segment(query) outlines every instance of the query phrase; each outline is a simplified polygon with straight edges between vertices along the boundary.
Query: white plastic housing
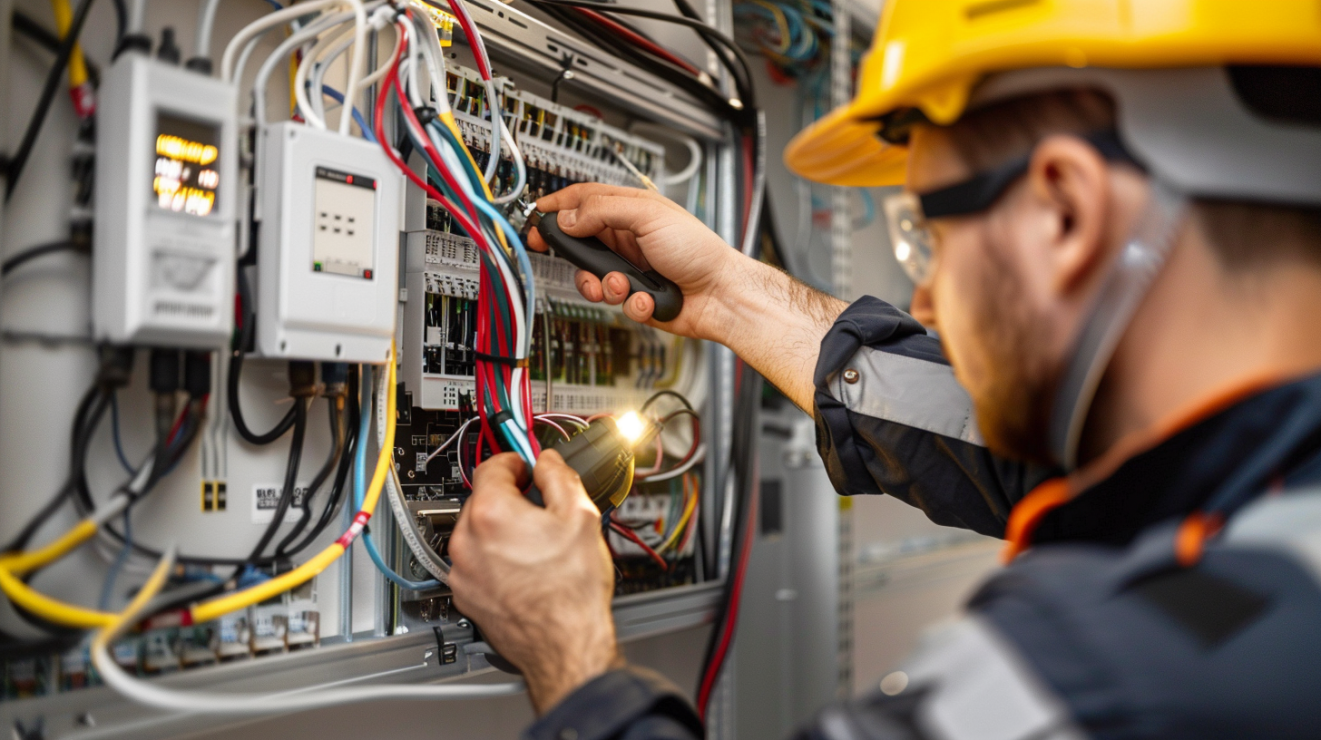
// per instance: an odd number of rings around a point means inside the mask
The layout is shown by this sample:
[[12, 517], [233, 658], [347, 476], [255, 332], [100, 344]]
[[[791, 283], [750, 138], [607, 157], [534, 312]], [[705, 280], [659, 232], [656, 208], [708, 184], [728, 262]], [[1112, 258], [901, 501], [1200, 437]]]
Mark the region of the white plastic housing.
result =
[[233, 321], [235, 218], [238, 206], [237, 167], [236, 91], [224, 82], [134, 53], [123, 54], [106, 74], [98, 95], [93, 276], [93, 330], [97, 339], [122, 344], [218, 348], [229, 342]]
[[404, 189], [401, 175], [378, 146], [364, 140], [288, 122], [263, 127], [260, 154], [261, 227], [258, 248], [257, 352], [262, 356], [330, 361], [380, 363], [386, 361], [394, 331], [398, 298], [398, 258]]

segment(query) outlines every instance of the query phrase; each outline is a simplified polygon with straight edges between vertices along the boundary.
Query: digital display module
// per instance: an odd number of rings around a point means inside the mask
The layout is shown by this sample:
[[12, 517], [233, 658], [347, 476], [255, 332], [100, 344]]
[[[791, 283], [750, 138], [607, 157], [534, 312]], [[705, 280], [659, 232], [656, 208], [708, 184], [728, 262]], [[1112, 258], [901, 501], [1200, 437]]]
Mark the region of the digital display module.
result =
[[208, 215], [215, 209], [219, 179], [217, 161], [219, 156], [220, 126], [197, 122], [159, 111], [157, 118], [155, 149], [155, 162], [152, 185], [153, 198], [159, 209], [203, 217]]

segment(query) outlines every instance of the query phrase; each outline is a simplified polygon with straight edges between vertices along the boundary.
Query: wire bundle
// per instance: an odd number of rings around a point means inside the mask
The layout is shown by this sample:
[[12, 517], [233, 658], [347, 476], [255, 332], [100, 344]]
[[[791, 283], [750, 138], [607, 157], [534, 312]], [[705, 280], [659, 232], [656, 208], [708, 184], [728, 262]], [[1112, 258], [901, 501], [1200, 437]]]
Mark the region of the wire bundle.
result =
[[[456, 224], [478, 246], [480, 282], [477, 311], [476, 354], [476, 401], [481, 427], [479, 446], [490, 452], [515, 451], [532, 467], [541, 449], [531, 430], [534, 424], [528, 369], [534, 323], [535, 290], [530, 260], [517, 232], [498, 210], [496, 199], [464, 143], [443, 88], [445, 77], [438, 39], [429, 22], [411, 10], [396, 19], [397, 42], [375, 106], [375, 137], [389, 157], [411, 181], [447, 210]], [[487, 107], [491, 117], [492, 135], [491, 163], [498, 165], [502, 131], [520, 173], [514, 191], [520, 192], [527, 173], [503, 118], [481, 39], [461, 2], [451, 2], [478, 60], [479, 71], [488, 83]], [[410, 143], [427, 163], [427, 177], [422, 177], [409, 168], [384, 133], [383, 120], [392, 91]], [[424, 105], [416, 71], [424, 63], [431, 78], [431, 106]]]

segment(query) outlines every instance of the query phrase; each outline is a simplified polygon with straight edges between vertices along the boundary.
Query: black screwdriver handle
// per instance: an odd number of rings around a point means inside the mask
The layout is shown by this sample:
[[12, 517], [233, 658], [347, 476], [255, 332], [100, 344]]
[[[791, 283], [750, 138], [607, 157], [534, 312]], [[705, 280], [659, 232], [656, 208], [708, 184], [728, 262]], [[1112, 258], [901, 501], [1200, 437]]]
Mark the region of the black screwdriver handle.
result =
[[602, 279], [610, 272], [620, 272], [628, 278], [630, 285], [629, 295], [640, 291], [652, 295], [655, 305], [653, 316], [658, 321], [666, 322], [674, 320], [682, 310], [683, 294], [675, 283], [653, 271], [643, 271], [612, 250], [596, 237], [579, 238], [566, 235], [557, 224], [557, 213], [551, 212], [543, 215], [537, 227], [543, 239], [561, 256], [580, 269], [587, 271]]

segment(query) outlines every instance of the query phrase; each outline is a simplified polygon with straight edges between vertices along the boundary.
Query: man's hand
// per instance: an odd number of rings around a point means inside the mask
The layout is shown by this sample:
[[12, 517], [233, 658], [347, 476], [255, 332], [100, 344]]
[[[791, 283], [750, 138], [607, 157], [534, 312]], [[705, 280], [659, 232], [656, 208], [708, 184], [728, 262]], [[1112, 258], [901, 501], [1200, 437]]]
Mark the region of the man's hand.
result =
[[[537, 200], [538, 211], [558, 213], [558, 224], [567, 235], [578, 237], [595, 236], [642, 270], [654, 270], [674, 282], [684, 294], [684, 308], [676, 319], [664, 324], [654, 323], [672, 333], [722, 342], [719, 325], [712, 323], [711, 303], [727, 291], [730, 281], [737, 281], [739, 271], [749, 269], [753, 262], [731, 248], [701, 222], [677, 204], [656, 193], [640, 189], [596, 184], [577, 184]], [[590, 301], [621, 305], [628, 318], [645, 323], [651, 321], [655, 303], [650, 295], [640, 292], [628, 299], [629, 282], [622, 273], [611, 272], [602, 280], [580, 269], [574, 279], [579, 290]], [[529, 234], [529, 246], [543, 252], [548, 248], [539, 232]]]
[[479, 626], [491, 645], [524, 673], [534, 709], [542, 715], [575, 689], [619, 663], [610, 604], [614, 586], [614, 570], [601, 532], [600, 513], [587, 497], [577, 473], [554, 451], [544, 451], [535, 469], [535, 481], [545, 500], [545, 509], [530, 503], [521, 492], [527, 481], [526, 466], [515, 453], [503, 453], [488, 460], [475, 471], [472, 495], [465, 504], [449, 545], [453, 566], [449, 577], [456, 607]]
[[[580, 183], [537, 200], [538, 211], [559, 213], [557, 222], [565, 233], [578, 238], [595, 236], [639, 268], [654, 270], [675, 283], [684, 294], [683, 310], [674, 321], [662, 324], [651, 320], [655, 302], [645, 292], [628, 297], [629, 283], [624, 275], [612, 271], [602, 281], [586, 271], [578, 271], [575, 280], [580, 293], [590, 301], [621, 305], [628, 318], [657, 326], [672, 333], [718, 342], [731, 348], [804, 410], [812, 411], [814, 389], [813, 376], [822, 338], [847, 304], [808, 286], [772, 267], [743, 255], [677, 204], [655, 193], [634, 188]], [[547, 244], [535, 230], [529, 234], [529, 246], [545, 252]]]

